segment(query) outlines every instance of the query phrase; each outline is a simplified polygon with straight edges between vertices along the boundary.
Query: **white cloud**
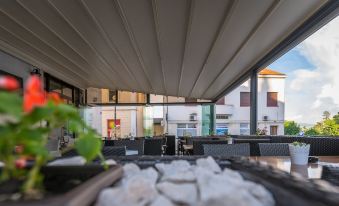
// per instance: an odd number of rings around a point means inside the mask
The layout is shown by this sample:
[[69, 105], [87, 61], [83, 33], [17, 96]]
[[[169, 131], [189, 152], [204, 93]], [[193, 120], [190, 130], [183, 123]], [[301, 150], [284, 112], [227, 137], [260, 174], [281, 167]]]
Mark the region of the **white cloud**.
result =
[[326, 110], [335, 115], [339, 110], [339, 17], [338, 17], [332, 21], [307, 39], [296, 48], [315, 66], [315, 69], [309, 70], [306, 68], [296, 70], [288, 77], [286, 84], [286, 119], [296, 120], [301, 123], [314, 123], [317, 121], [321, 120], [322, 112]]

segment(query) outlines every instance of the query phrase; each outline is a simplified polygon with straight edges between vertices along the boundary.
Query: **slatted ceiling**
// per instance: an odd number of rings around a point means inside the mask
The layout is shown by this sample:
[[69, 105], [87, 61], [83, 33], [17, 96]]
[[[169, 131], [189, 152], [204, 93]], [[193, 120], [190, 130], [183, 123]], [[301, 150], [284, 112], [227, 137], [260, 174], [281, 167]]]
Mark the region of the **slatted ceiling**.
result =
[[190, 1], [185, 1], [179, 0], [169, 1], [165, 0], [155, 1], [153, 0], [152, 2], [154, 17], [158, 39], [159, 52], [161, 59], [162, 63], [162, 67], [164, 74], [165, 83], [165, 87], [168, 93], [172, 95], [177, 95], [178, 88], [179, 84], [180, 72], [183, 60], [187, 26], [188, 16], [190, 8]]
[[[129, 27], [129, 34], [135, 47], [136, 51], [140, 57], [140, 61], [147, 76], [152, 86], [154, 93], [162, 94], [166, 93], [164, 82], [163, 70], [160, 57], [155, 24], [154, 19], [152, 4], [150, 0], [141, 0], [137, 1], [131, 0], [123, 0], [121, 1], [116, 1], [119, 9], [120, 14], [125, 22], [125, 27]], [[143, 15], [139, 15], [142, 13]]]
[[[260, 6], [256, 6], [257, 2], [253, 1], [233, 1], [230, 9], [227, 13], [229, 14], [224, 18], [224, 20], [210, 54], [204, 67], [197, 81], [197, 84], [193, 88], [191, 96], [198, 96], [204, 93], [206, 89], [215, 79], [218, 75], [226, 66], [232, 62], [241, 48], [242, 44], [246, 42], [246, 40], [256, 28], [256, 26], [261, 20], [266, 11], [269, 11], [272, 5], [277, 3], [279, 1], [269, 0], [265, 0], [265, 3]], [[247, 24], [252, 26], [243, 27], [243, 24], [239, 24], [239, 19]], [[247, 14], [243, 16], [243, 12]]]
[[0, 5], [0, 49], [19, 57], [68, 82], [85, 88], [89, 86], [166, 95], [213, 99], [236, 80], [279, 43], [289, 34], [324, 4], [327, 0], [252, 0], [121, 0], [35, 0], [31, 1], [21, 0], [1, 0]]
[[138, 57], [134, 51], [132, 46], [127, 32], [124, 28], [123, 22], [121, 20], [119, 13], [115, 7], [114, 2], [110, 0], [102, 0], [100, 4], [97, 3], [97, 1], [90, 0], [86, 0], [84, 3], [89, 11], [94, 17], [98, 23], [97, 23], [103, 30], [109, 39], [108, 41], [115, 50], [120, 60], [125, 67], [132, 72], [134, 77], [132, 81], [136, 81], [139, 84], [141, 89], [146, 90], [151, 90], [151, 86], [139, 62]]
[[[258, 26], [257, 30], [252, 35], [250, 39], [243, 49], [239, 53], [232, 63], [220, 73], [219, 73], [217, 77], [209, 87], [203, 94], [206, 98], [215, 98], [219, 92], [219, 95], [225, 87], [230, 85], [237, 77], [246, 72], [238, 68], [250, 68], [261, 58], [265, 55], [295, 29], [299, 26], [312, 14], [321, 7], [322, 4], [315, 0], [307, 2], [310, 4], [305, 5], [303, 1], [296, 1], [292, 4], [288, 1], [280, 1], [273, 5], [271, 13], [270, 10], [266, 16]], [[289, 11], [289, 14], [296, 14], [294, 15], [286, 15], [286, 11]], [[225, 86], [225, 82], [230, 82], [230, 83]], [[322, 3], [326, 3], [325, 1], [321, 1]], [[300, 19], [297, 21], [294, 19]], [[263, 65], [264, 67], [269, 65]]]
[[[61, 65], [56, 62], [52, 60], [42, 52], [33, 47], [15, 36], [11, 33], [4, 29], [0, 25], [0, 39], [6, 44], [11, 45], [15, 45], [14, 49], [19, 50], [31, 57], [40, 61], [44, 63], [47, 62], [52, 66], [59, 69], [60, 70], [56, 73], [62, 74], [67, 73], [71, 73]], [[78, 79], [76, 82], [80, 82], [78, 84], [82, 85], [86, 85], [86, 83]], [[76, 74], [72, 76], [76, 77]]]
[[[96, 61], [96, 55], [87, 44], [86, 42], [81, 39], [81, 38], [73, 29], [57, 12], [47, 1], [43, 0], [28, 1], [22, 0], [24, 1], [16, 1], [24, 8], [42, 24], [38, 26], [47, 28], [50, 32], [46, 31], [38, 34], [41, 39], [45, 39], [47, 34], [48, 35], [54, 36], [57, 40], [47, 39], [50, 43], [63, 46], [63, 48], [59, 48], [60, 51], [69, 57], [71, 57], [78, 62], [79, 66], [91, 72], [91, 76], [97, 79], [95, 83], [97, 84], [102, 82], [106, 84], [114, 84], [114, 82], [106, 70], [104, 65], [100, 61]], [[103, 87], [104, 85], [100, 86]]]
[[192, 5], [191, 14], [191, 24], [190, 33], [187, 37], [188, 44], [185, 58], [182, 69], [182, 80], [180, 85], [179, 92], [176, 96], [189, 96], [192, 88], [201, 70], [210, 51], [211, 46], [213, 43], [217, 34], [226, 12], [230, 1], [216, 1], [212, 4], [208, 1], [199, 0], [201, 1], [193, 1], [191, 7]]
[[[89, 73], [83, 71], [59, 53], [57, 52], [45, 43], [41, 41], [38, 37], [27, 31], [27, 30], [22, 26], [26, 24], [20, 24], [16, 23], [15, 19], [11, 19], [12, 15], [10, 14], [13, 12], [4, 13], [0, 12], [0, 21], [1, 27], [5, 29], [9, 33], [24, 42], [27, 42], [30, 46], [34, 48], [38, 51], [44, 54], [51, 59], [55, 59], [55, 63], [57, 63], [60, 67], [64, 68], [64, 72], [69, 72], [77, 78], [81, 79], [83, 82], [87, 82], [89, 77]], [[74, 71], [68, 69], [74, 67], [80, 70]], [[10, 10], [5, 10], [8, 11]]]
[[97, 53], [99, 57], [102, 61], [109, 69], [109, 71], [117, 84], [115, 85], [122, 85], [123, 88], [130, 90], [137, 87], [131, 79], [130, 75], [121, 64], [122, 63], [118, 61], [116, 56], [105, 40], [103, 36], [100, 32], [96, 24], [86, 10], [81, 2], [82, 1], [66, 1], [54, 0], [50, 2], [55, 8], [65, 19], [82, 37], [91, 48], [93, 50]]

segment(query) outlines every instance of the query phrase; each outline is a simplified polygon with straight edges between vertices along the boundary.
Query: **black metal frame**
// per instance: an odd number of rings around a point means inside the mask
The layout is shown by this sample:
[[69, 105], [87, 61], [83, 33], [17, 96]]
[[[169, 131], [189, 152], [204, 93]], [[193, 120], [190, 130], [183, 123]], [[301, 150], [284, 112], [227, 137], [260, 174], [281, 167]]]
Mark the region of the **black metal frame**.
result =
[[[67, 87], [71, 89], [72, 91], [72, 103], [77, 107], [79, 107], [81, 102], [80, 97], [80, 88], [74, 86], [57, 78], [53, 76], [48, 73], [45, 72], [44, 74], [45, 88], [46, 91], [50, 92], [49, 83], [51, 80]], [[87, 89], [85, 92], [85, 97], [87, 98]], [[87, 99], [86, 98], [84, 102], [86, 104]], [[77, 94], [78, 98], [76, 100], [76, 96]]]
[[256, 134], [257, 126], [257, 105], [258, 87], [258, 74], [256, 71], [252, 71], [250, 82], [250, 91], [251, 89], [250, 96], [250, 133], [251, 135], [255, 135]]

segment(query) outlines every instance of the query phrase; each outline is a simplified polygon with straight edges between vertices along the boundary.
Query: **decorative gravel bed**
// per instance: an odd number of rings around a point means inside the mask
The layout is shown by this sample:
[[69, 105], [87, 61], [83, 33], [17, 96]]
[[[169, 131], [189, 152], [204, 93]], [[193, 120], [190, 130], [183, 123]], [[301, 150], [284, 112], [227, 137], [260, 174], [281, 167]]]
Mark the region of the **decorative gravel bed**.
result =
[[96, 206], [114, 206], [118, 205], [133, 206], [169, 206], [180, 205], [217, 206], [221, 205], [230, 206], [272, 206], [276, 204], [272, 195], [266, 188], [259, 184], [243, 179], [239, 172], [226, 168], [222, 170], [212, 157], [203, 158], [197, 159], [195, 164], [191, 164], [185, 160], [175, 160], [168, 164], [162, 163], [155, 164], [155, 168], [151, 167], [144, 169], [140, 169], [138, 165], [131, 163], [125, 164], [123, 168], [124, 172], [123, 178], [113, 187], [102, 190], [96, 202]]

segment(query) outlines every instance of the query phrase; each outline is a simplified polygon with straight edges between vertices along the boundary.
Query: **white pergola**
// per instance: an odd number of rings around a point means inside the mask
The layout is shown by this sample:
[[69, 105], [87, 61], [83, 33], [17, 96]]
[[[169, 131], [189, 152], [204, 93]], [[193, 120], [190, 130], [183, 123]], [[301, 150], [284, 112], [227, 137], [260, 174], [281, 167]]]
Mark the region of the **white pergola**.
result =
[[266, 66], [333, 18], [338, 14], [338, 1], [324, 0], [15, 0], [0, 0], [0, 49], [29, 63], [69, 83], [82, 88], [93, 87], [115, 89], [173, 96], [216, 100], [250, 76], [252, 71], [256, 72]]

